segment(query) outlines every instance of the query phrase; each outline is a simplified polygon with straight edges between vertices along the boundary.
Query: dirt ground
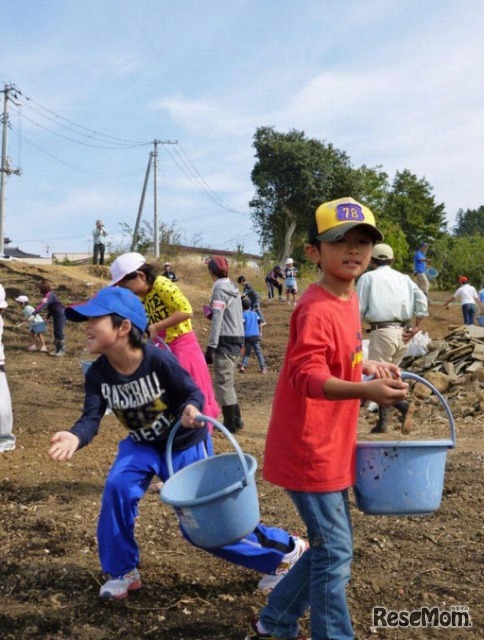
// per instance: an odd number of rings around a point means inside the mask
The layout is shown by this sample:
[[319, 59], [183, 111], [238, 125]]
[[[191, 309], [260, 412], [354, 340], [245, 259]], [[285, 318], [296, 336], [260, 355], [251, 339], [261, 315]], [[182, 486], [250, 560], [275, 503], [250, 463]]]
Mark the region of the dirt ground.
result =
[[[29, 337], [13, 298], [23, 292], [37, 302], [36, 282], [48, 275], [65, 304], [87, 298], [107, 280], [91, 267], [31, 267], [19, 262], [0, 262], [0, 281], [5, 286], [10, 304], [5, 315], [6, 368], [13, 401], [17, 450], [0, 455], [0, 639], [5, 640], [168, 640], [243, 639], [248, 622], [265, 602], [265, 595], [256, 589], [259, 575], [219, 560], [188, 545], [179, 535], [173, 510], [160, 502], [157, 493], [147, 493], [140, 506], [137, 535], [141, 550], [143, 588], [122, 602], [99, 601], [97, 592], [103, 580], [97, 556], [95, 529], [104, 479], [117, 450], [117, 442], [124, 434], [112, 416], [105, 416], [99, 436], [68, 463], [53, 464], [46, 455], [50, 436], [57, 430], [70, 427], [79, 415], [83, 397], [81, 362], [85, 355], [82, 326], [67, 324], [67, 354], [63, 359], [26, 351]], [[482, 472], [484, 453], [482, 441], [483, 413], [469, 411], [481, 390], [478, 383], [463, 378], [447, 394], [457, 425], [457, 448], [448, 453], [442, 508], [433, 515], [416, 517], [365, 516], [352, 503], [355, 555], [348, 595], [357, 639], [482, 638], [483, 577]], [[265, 302], [264, 310], [268, 322], [262, 341], [270, 373], [260, 376], [253, 361], [245, 375], [238, 374], [238, 390], [246, 426], [238, 438], [243, 449], [261, 461], [273, 392], [284, 353], [291, 310], [286, 304]], [[473, 622], [472, 628], [372, 629], [371, 608], [381, 605], [397, 611], [436, 607], [448, 609], [453, 605], [468, 605]], [[304, 535], [304, 527], [283, 491], [257, 478], [263, 521]], [[202, 264], [185, 271], [176, 264], [181, 286], [195, 308], [194, 327], [203, 345], [209, 328], [200, 308], [208, 299], [211, 283]], [[447, 438], [448, 426], [440, 408], [429, 401], [418, 404], [414, 432], [407, 439]], [[440, 304], [447, 294], [431, 292], [431, 317], [425, 327], [432, 338], [440, 338], [461, 321], [457, 305], [445, 311]], [[363, 440], [377, 417], [362, 409], [359, 435]], [[236, 269], [233, 277], [243, 272], [263, 290], [261, 280], [248, 270]], [[229, 450], [226, 439], [216, 434], [217, 451]], [[48, 341], [53, 344], [49, 326]]]

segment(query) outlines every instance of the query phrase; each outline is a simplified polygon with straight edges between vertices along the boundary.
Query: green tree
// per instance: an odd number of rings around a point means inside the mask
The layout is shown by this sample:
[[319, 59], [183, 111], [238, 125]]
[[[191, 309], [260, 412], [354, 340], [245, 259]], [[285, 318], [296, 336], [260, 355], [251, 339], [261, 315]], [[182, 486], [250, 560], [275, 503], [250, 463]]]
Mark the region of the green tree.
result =
[[484, 254], [484, 235], [464, 236], [452, 236], [445, 234], [431, 247], [432, 253], [432, 264], [439, 272], [438, 282], [443, 289], [452, 289], [457, 287], [457, 279], [459, 275], [466, 275], [472, 284], [478, 288], [484, 287], [484, 265], [480, 257]]
[[472, 210], [468, 209], [464, 212], [461, 208], [457, 213], [456, 222], [454, 229], [454, 234], [457, 236], [469, 236], [479, 234], [484, 234], [484, 206], [482, 205], [476, 210]]
[[308, 223], [319, 203], [358, 192], [360, 185], [357, 173], [352, 169], [349, 158], [345, 153], [328, 144], [306, 137], [304, 132], [293, 130], [288, 133], [278, 133], [271, 127], [261, 127], [256, 130], [253, 145], [256, 150], [256, 162], [251, 174], [251, 178], [257, 193], [248, 205], [252, 208], [252, 219], [262, 246], [282, 260], [290, 254], [300, 259], [307, 232]]
[[419, 179], [408, 170], [396, 173], [392, 186], [386, 201], [383, 213], [383, 217], [399, 227], [403, 232], [409, 247], [416, 247], [423, 240], [431, 241], [440, 238], [445, 232], [447, 224], [445, 217], [445, 211], [444, 204], [437, 204], [430, 185], [425, 178]]

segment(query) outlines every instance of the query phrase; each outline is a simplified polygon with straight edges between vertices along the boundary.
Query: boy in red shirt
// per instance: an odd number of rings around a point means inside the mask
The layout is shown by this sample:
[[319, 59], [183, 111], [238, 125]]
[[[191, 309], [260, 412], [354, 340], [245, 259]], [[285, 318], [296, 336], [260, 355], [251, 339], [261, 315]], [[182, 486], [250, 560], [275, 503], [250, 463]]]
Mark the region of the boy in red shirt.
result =
[[[305, 246], [308, 258], [322, 270], [321, 279], [306, 290], [291, 317], [289, 340], [284, 363], [277, 386], [267, 438], [263, 474], [265, 479], [287, 490], [307, 528], [310, 546], [287, 575], [272, 592], [246, 640], [279, 638], [300, 639], [298, 620], [309, 607], [312, 640], [351, 640], [354, 636], [346, 600], [345, 588], [349, 579], [352, 556], [352, 538], [347, 489], [355, 483], [356, 430], [361, 399], [371, 400], [387, 407], [405, 398], [407, 385], [399, 379], [399, 369], [394, 365], [370, 361], [363, 363], [362, 334], [358, 302], [354, 288], [355, 279], [365, 271], [370, 261], [373, 244], [383, 239], [370, 209], [348, 197], [322, 204], [317, 210], [309, 228], [309, 244]], [[372, 381], [362, 381], [362, 374], [376, 376]]]

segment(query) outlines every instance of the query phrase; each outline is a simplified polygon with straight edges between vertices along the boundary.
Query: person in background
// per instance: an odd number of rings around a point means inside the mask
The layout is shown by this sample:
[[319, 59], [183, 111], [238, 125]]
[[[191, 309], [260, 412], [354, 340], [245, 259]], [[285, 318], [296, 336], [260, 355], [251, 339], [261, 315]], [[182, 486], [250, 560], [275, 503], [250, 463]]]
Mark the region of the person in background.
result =
[[[169, 477], [166, 461], [166, 445], [170, 432], [180, 418], [182, 424], [175, 435], [172, 456], [174, 471], [213, 455], [213, 446], [206, 424], [197, 421], [204, 402], [203, 395], [191, 377], [172, 354], [144, 341], [148, 320], [142, 303], [135, 294], [121, 287], [106, 287], [86, 303], [75, 304], [67, 309], [69, 321], [86, 322], [87, 348], [90, 354], [99, 355], [86, 372], [84, 409], [81, 416], [69, 431], [58, 431], [51, 438], [48, 455], [55, 462], [70, 460], [77, 451], [90, 443], [98, 432], [101, 420], [107, 408], [111, 409], [127, 433], [118, 446], [118, 453], [106, 479], [97, 528], [98, 550], [102, 568], [109, 578], [100, 588], [99, 598], [121, 600], [142, 586], [139, 569], [140, 555], [135, 533], [139, 502], [147, 490], [155, 474], [165, 480]], [[223, 547], [203, 550], [219, 558], [264, 574], [259, 584], [271, 581], [273, 585], [287, 573], [305, 548], [303, 540], [281, 529], [267, 527], [259, 523], [253, 532], [234, 544]], [[181, 526], [181, 531], [187, 541], [193, 544]]]
[[474, 286], [470, 285], [466, 276], [459, 276], [458, 279], [459, 286], [455, 293], [448, 298], [444, 303], [444, 308], [448, 308], [449, 304], [454, 300], [460, 300], [463, 319], [465, 325], [473, 325], [475, 320], [476, 312], [477, 308], [480, 307], [480, 299]]
[[36, 351], [38, 344], [40, 352], [48, 352], [47, 348], [45, 344], [44, 335], [46, 328], [46, 324], [40, 314], [34, 314], [34, 309], [33, 305], [29, 304], [29, 298], [25, 295], [20, 295], [14, 300], [22, 306], [22, 313], [25, 319], [27, 320], [32, 337], [33, 343], [27, 347], [27, 351]]
[[97, 220], [96, 225], [92, 232], [93, 238], [93, 264], [104, 265], [105, 247], [105, 239], [107, 235], [107, 231], [105, 230], [103, 220]]
[[220, 416], [220, 409], [215, 397], [211, 377], [201, 348], [191, 324], [193, 313], [190, 303], [178, 286], [159, 273], [159, 266], [154, 263], [147, 263], [144, 257], [136, 252], [130, 252], [117, 257], [110, 266], [111, 286], [119, 286], [130, 290], [141, 299], [149, 319], [149, 333], [152, 340], [161, 347], [167, 347], [190, 374], [204, 395], [205, 401], [203, 408], [203, 414], [213, 418]]
[[171, 266], [170, 262], [165, 262], [163, 266], [163, 272], [161, 275], [173, 282], [177, 282], [177, 277], [174, 271], [171, 270]]
[[[373, 247], [370, 265], [372, 269], [365, 273], [359, 278], [356, 290], [359, 298], [361, 316], [370, 326], [370, 333], [368, 359], [375, 361], [392, 363], [398, 366], [406, 353], [409, 342], [421, 329], [424, 318], [428, 316], [428, 305], [427, 298], [421, 289], [414, 283], [410, 277], [393, 269], [394, 255], [392, 247], [383, 243], [378, 243]], [[406, 400], [402, 400], [394, 405], [400, 411], [402, 419], [401, 433], [407, 434], [411, 432], [415, 405]], [[388, 431], [388, 423], [391, 407], [379, 406], [379, 419], [371, 433], [382, 433]], [[415, 324], [412, 328], [412, 319], [415, 318]]]
[[43, 298], [39, 304], [33, 311], [33, 315], [38, 314], [45, 309], [47, 310], [46, 318], [53, 320], [53, 329], [55, 350], [50, 355], [60, 357], [65, 355], [65, 336], [64, 332], [66, 319], [64, 306], [52, 290], [52, 284], [48, 279], [43, 279], [38, 286]]
[[422, 242], [414, 254], [414, 271], [417, 285], [427, 297], [429, 290], [429, 281], [426, 274], [427, 266], [430, 261], [427, 257], [428, 243]]
[[[356, 480], [356, 438], [361, 399], [371, 399], [379, 404], [390, 405], [404, 399], [408, 386], [399, 377], [399, 370], [395, 365], [363, 360], [362, 333], [358, 301], [354, 288], [355, 279], [363, 273], [369, 264], [373, 244], [383, 239], [370, 209], [351, 198], [343, 198], [318, 206], [309, 227], [309, 242], [304, 249], [310, 261], [319, 267], [322, 275], [318, 282], [308, 287], [291, 315], [289, 337], [284, 363], [278, 380], [266, 442], [263, 470], [263, 479], [286, 489], [307, 528], [310, 545], [287, 575], [274, 588], [257, 620], [253, 622], [246, 640], [281, 639], [302, 639], [298, 622], [309, 608], [312, 640], [353, 640], [354, 636], [346, 598], [346, 586], [350, 578], [353, 548], [348, 489]], [[373, 381], [362, 381], [362, 374], [377, 376]]]
[[244, 343], [244, 331], [241, 298], [237, 286], [229, 280], [229, 264], [225, 257], [217, 255], [210, 259], [207, 264], [213, 284], [210, 306], [212, 312], [211, 325], [211, 330], [205, 354], [206, 364], [213, 364], [214, 374], [214, 381], [216, 396], [222, 408], [224, 426], [233, 433], [243, 428], [244, 424], [235, 388], [235, 375], [236, 363]]
[[260, 302], [260, 298], [259, 294], [253, 286], [247, 281], [245, 276], [243, 274], [237, 278], [237, 283], [243, 287], [242, 296], [242, 302], [244, 298], [248, 299], [250, 303], [250, 309], [256, 312], [259, 317], [261, 322], [261, 326], [265, 326], [266, 322], [262, 312]]
[[248, 364], [251, 353], [253, 349], [259, 364], [261, 374], [266, 374], [267, 370], [261, 347], [261, 330], [262, 324], [260, 318], [255, 311], [250, 310], [250, 301], [247, 297], [242, 299], [244, 330], [244, 353], [239, 367], [239, 371], [244, 373]]
[[279, 265], [275, 265], [273, 269], [265, 276], [265, 282], [267, 286], [268, 290], [268, 299], [273, 301], [274, 297], [274, 289], [278, 290], [279, 297], [279, 301], [282, 301], [282, 297], [283, 285], [279, 280], [284, 280], [284, 275], [282, 269]]
[[8, 306], [4, 287], [0, 283], [0, 453], [2, 453], [14, 450], [16, 445], [16, 438], [13, 432], [13, 416], [11, 398], [5, 368], [5, 357], [3, 341], [3, 330], [4, 326], [3, 313]]
[[290, 305], [292, 296], [292, 302], [295, 307], [298, 289], [297, 288], [297, 275], [298, 271], [296, 267], [294, 266], [294, 262], [292, 258], [287, 258], [285, 265], [284, 273], [285, 283], [285, 287], [287, 304]]

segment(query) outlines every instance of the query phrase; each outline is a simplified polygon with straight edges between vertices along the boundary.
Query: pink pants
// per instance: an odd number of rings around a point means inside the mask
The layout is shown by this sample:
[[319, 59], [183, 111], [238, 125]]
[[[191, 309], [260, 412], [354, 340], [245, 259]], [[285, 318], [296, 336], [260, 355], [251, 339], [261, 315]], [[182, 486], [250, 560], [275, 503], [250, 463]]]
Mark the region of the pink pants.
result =
[[[205, 397], [205, 404], [203, 410], [203, 414], [216, 419], [220, 416], [220, 408], [216, 400], [214, 393], [211, 376], [205, 361], [204, 355], [196, 337], [195, 333], [191, 331], [176, 338], [167, 344], [168, 348], [177, 359], [182, 367], [187, 370]], [[163, 346], [158, 343], [158, 346]]]

